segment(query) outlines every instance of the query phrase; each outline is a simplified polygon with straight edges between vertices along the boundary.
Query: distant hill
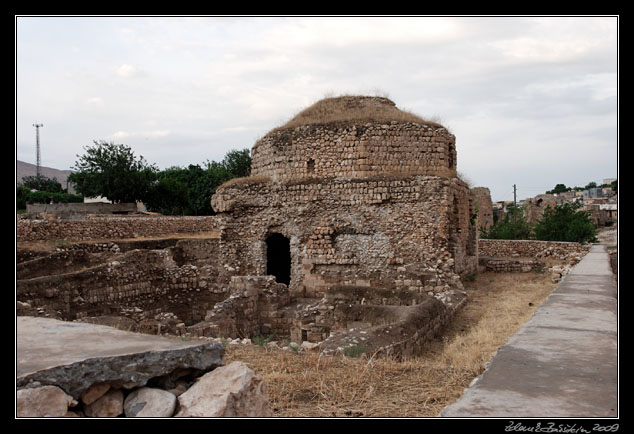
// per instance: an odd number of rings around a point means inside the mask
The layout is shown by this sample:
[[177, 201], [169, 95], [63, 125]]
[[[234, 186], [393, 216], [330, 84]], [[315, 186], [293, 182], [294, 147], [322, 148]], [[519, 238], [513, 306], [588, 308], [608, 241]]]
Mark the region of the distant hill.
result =
[[[59, 182], [61, 183], [63, 189], [66, 189], [67, 185], [66, 184], [68, 175], [71, 173], [71, 170], [62, 170], [41, 166], [41, 175], [51, 179], [55, 178]], [[16, 184], [21, 183], [23, 177], [28, 176], [36, 176], [36, 165], [16, 160]], [[72, 186], [70, 192], [73, 192]]]

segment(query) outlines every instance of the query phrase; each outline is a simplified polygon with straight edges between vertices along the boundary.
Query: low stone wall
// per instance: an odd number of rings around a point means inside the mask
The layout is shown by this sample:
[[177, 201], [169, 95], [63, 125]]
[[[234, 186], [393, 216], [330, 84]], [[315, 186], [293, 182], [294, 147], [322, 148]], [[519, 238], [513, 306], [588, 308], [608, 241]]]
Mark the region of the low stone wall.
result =
[[492, 272], [506, 273], [529, 272], [536, 272], [543, 271], [545, 266], [543, 262], [535, 260], [527, 259], [499, 258], [480, 257], [479, 260], [480, 265], [484, 267], [485, 271]]
[[137, 216], [119, 217], [88, 215], [85, 220], [63, 220], [55, 219], [37, 220], [22, 218], [17, 219], [17, 238], [18, 242], [29, 241], [48, 241], [71, 240], [75, 241], [104, 239], [133, 238], [174, 234], [209, 232], [217, 230], [219, 225], [215, 216], [176, 217], [158, 216]]
[[484, 257], [522, 257], [541, 258], [550, 257], [561, 260], [568, 260], [574, 258], [580, 259], [589, 251], [590, 246], [585, 246], [579, 243], [571, 242], [538, 241], [532, 240], [500, 240], [480, 239], [478, 244], [479, 254]]
[[67, 203], [45, 204], [27, 204], [27, 216], [33, 218], [41, 214], [52, 214], [65, 219], [79, 219], [84, 218], [88, 214], [125, 214], [137, 212], [137, 203], [120, 203], [116, 204], [97, 202], [89, 202], [87, 203]]

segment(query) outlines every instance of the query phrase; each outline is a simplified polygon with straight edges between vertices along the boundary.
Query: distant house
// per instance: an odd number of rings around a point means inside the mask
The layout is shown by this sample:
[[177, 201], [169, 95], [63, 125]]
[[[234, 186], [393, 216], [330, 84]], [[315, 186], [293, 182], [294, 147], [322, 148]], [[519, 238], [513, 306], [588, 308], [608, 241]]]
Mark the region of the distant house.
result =
[[602, 188], [589, 188], [591, 189], [584, 190], [583, 193], [583, 197], [584, 201], [588, 199], [592, 199], [601, 198], [605, 196], [604, 192]]

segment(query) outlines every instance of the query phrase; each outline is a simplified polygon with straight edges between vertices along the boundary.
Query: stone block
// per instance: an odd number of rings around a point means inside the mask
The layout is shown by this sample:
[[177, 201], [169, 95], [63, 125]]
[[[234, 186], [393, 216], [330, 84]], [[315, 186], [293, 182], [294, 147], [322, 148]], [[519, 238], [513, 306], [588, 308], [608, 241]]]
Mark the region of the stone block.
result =
[[180, 409], [174, 417], [269, 417], [273, 416], [264, 388], [263, 380], [242, 362], [234, 362], [226, 366], [217, 369], [204, 375], [189, 390], [178, 397]]

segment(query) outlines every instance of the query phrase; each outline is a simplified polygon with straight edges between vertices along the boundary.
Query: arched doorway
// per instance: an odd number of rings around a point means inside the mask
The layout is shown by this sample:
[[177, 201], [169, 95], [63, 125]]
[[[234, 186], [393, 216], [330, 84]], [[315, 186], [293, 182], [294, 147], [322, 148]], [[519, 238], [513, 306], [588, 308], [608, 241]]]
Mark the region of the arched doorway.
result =
[[273, 233], [266, 239], [267, 251], [267, 275], [273, 275], [278, 283], [290, 284], [291, 265], [290, 242], [288, 238], [278, 233]]

